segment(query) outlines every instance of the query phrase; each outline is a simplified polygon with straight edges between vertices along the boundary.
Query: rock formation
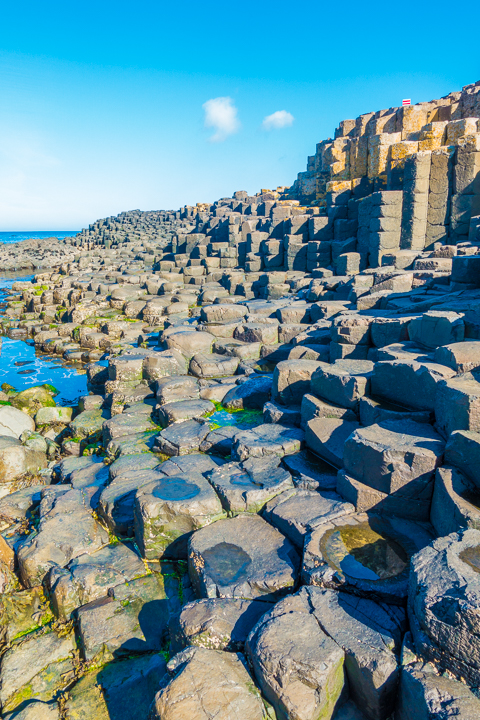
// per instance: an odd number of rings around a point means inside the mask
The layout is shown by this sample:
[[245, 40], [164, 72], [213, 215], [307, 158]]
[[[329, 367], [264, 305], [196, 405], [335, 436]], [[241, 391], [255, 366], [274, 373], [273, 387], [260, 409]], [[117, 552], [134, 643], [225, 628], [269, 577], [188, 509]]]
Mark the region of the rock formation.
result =
[[334, 140], [323, 141], [292, 187], [235, 196], [177, 211], [129, 212], [94, 223], [89, 229], [48, 249], [35, 245], [1, 250], [3, 267], [37, 267], [34, 281], [16, 281], [4, 304], [3, 331], [12, 337], [31, 339], [39, 352], [84, 364], [89, 391], [74, 408], [56, 406], [49, 386], [19, 392], [4, 386], [0, 411], [0, 630], [0, 700], [4, 717], [13, 720], [240, 720], [419, 720], [480, 718], [480, 204], [480, 86], [479, 82], [438, 101], [364, 115], [341, 123]]

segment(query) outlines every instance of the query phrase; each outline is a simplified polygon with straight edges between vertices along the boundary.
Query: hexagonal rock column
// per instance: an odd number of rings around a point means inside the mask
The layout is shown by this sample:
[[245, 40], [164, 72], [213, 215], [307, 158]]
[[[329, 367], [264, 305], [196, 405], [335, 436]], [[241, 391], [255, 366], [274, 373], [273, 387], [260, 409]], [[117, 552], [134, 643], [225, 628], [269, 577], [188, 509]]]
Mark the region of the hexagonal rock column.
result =
[[292, 591], [297, 581], [299, 562], [298, 554], [291, 542], [257, 515], [240, 515], [234, 518], [219, 521], [194, 533], [190, 539], [188, 559], [189, 574], [195, 591], [198, 597], [224, 597], [253, 599], [258, 598], [275, 602], [284, 595]]
[[478, 609], [480, 605], [480, 530], [468, 529], [436, 540], [412, 558], [408, 607], [411, 629], [417, 651], [426, 658], [434, 660], [474, 686], [480, 685], [480, 647]]
[[311, 451], [333, 466], [340, 468], [343, 466], [343, 456], [346, 441], [350, 436], [359, 426], [358, 422], [332, 418], [315, 418], [307, 423], [305, 436], [306, 444]]
[[295, 454], [303, 448], [304, 440], [304, 432], [300, 429], [278, 425], [267, 424], [263, 424], [251, 430], [241, 431], [234, 437], [232, 449], [232, 459], [242, 461], [252, 458], [261, 458], [268, 455], [274, 455], [278, 457]]
[[328, 401], [345, 408], [356, 409], [360, 398], [369, 392], [370, 379], [374, 366], [373, 362], [358, 360], [338, 360], [332, 365], [324, 363], [312, 374], [311, 385], [313, 393]]
[[257, 468], [255, 462], [247, 468], [242, 463], [230, 463], [223, 465], [211, 473], [209, 481], [220, 498], [224, 509], [231, 514], [246, 512], [252, 513], [259, 512], [266, 503], [276, 496], [293, 487], [292, 476], [288, 471], [280, 467], [272, 469]]
[[222, 508], [220, 500], [210, 484], [200, 473], [189, 473], [157, 479], [141, 487], [136, 494], [134, 513], [135, 538], [144, 557], [150, 560], [162, 558], [179, 559], [187, 559], [187, 544], [191, 533], [200, 528], [226, 516]]
[[435, 406], [435, 401], [438, 384], [453, 376], [455, 371], [445, 366], [436, 363], [418, 362], [414, 360], [399, 359], [376, 362], [371, 379], [371, 392], [373, 396], [379, 397], [404, 406], [420, 410], [433, 410]]
[[239, 358], [213, 353], [197, 353], [192, 358], [190, 362], [189, 369], [190, 373], [195, 376], [200, 378], [204, 378], [224, 376], [229, 376], [234, 374], [240, 362]]
[[429, 311], [410, 321], [408, 328], [409, 339], [428, 348], [435, 348], [457, 342], [462, 342], [464, 338], [464, 326], [463, 315], [449, 311]]
[[353, 513], [355, 509], [353, 505], [343, 502], [340, 496], [333, 492], [320, 492], [298, 489], [292, 489], [284, 492], [268, 502], [262, 514], [265, 519], [291, 540], [294, 545], [302, 552], [306, 533], [311, 532], [313, 528], [327, 520]]
[[468, 478], [472, 480], [476, 487], [480, 490], [480, 433], [468, 431], [455, 431], [450, 435], [445, 448], [445, 462], [460, 469]]
[[215, 410], [214, 404], [208, 400], [200, 399], [187, 400], [178, 400], [161, 405], [155, 412], [161, 426], [165, 428], [173, 423], [193, 419], [199, 420]]
[[231, 389], [225, 395], [222, 400], [222, 404], [225, 408], [232, 409], [262, 409], [264, 405], [270, 398], [272, 386], [272, 379], [267, 376], [254, 376]]
[[323, 631], [337, 643], [345, 652], [345, 669], [348, 680], [350, 695], [369, 719], [382, 720], [391, 716], [395, 701], [399, 671], [399, 659], [402, 640], [406, 625], [405, 609], [338, 592], [310, 587], [300, 592], [308, 597], [311, 610]]
[[175, 656], [166, 667], [173, 679], [158, 692], [153, 703], [150, 716], [152, 720], [178, 720], [183, 719], [208, 720], [215, 717], [222, 718], [243, 718], [250, 720], [268, 720], [267, 712], [259, 692], [256, 688], [246, 667], [245, 660], [242, 655], [218, 650], [195, 647], [190, 647]]
[[159, 652], [163, 645], [169, 620], [169, 610], [163, 576], [157, 573], [153, 573], [111, 588], [108, 597], [104, 597], [84, 605], [77, 610], [77, 624], [82, 656], [87, 661], [95, 660], [103, 662], [134, 654]]
[[321, 363], [310, 360], [286, 360], [277, 364], [273, 374], [273, 382], [272, 399], [286, 405], [299, 405], [304, 395], [309, 392], [312, 374], [321, 366]]
[[453, 468], [442, 467], [437, 469], [431, 508], [430, 520], [438, 536], [444, 536], [468, 527], [480, 530], [480, 493], [479, 488], [457, 469]]
[[51, 500], [51, 506], [45, 505], [44, 512], [40, 511], [40, 524], [36, 533], [32, 533], [18, 549], [17, 556], [20, 574], [23, 582], [28, 588], [40, 584], [50, 568], [57, 566], [64, 567], [74, 558], [86, 553], [92, 553], [108, 543], [108, 533], [92, 516], [91, 512], [86, 508], [84, 496], [81, 490], [70, 490]]
[[[375, 508], [383, 512], [427, 521], [429, 517], [435, 469], [441, 462], [444, 450], [444, 442], [429, 424], [406, 420], [400, 422], [392, 421], [357, 429], [345, 442], [343, 459], [345, 474], [337, 487], [348, 500], [365, 509]], [[364, 495], [370, 496], [371, 504], [368, 508]], [[377, 497], [370, 489], [381, 494]]]
[[200, 395], [199, 380], [190, 376], [170, 376], [156, 381], [156, 397], [160, 406], [172, 402], [186, 400], [198, 399]]
[[77, 608], [101, 597], [107, 596], [109, 588], [113, 587], [122, 583], [131, 581], [135, 578], [145, 574], [145, 566], [134, 546], [129, 543], [118, 543], [114, 545], [108, 545], [91, 554], [85, 554], [71, 561], [65, 570], [57, 567], [52, 568], [44, 582], [48, 591], [52, 610], [61, 621], [65, 621], [71, 618], [71, 613]]
[[179, 456], [197, 452], [200, 445], [210, 431], [210, 427], [208, 423], [202, 421], [198, 421], [193, 419], [173, 424], [160, 432], [156, 437], [155, 442], [155, 449], [169, 456]]
[[344, 651], [325, 633], [312, 613], [306, 592], [298, 594], [284, 599], [260, 620], [248, 638], [247, 651], [253, 665], [255, 676], [264, 694], [273, 705], [279, 718], [295, 718], [299, 720], [316, 720], [320, 718], [331, 718], [343, 699], [344, 679]]
[[455, 718], [459, 720], [473, 720], [480, 717], [480, 702], [465, 684], [435, 673], [431, 667], [426, 666], [426, 670], [409, 667], [402, 670], [395, 716], [396, 720], [430, 720], [434, 718], [439, 718], [443, 714], [445, 718]]
[[455, 430], [480, 431], [480, 383], [478, 374], [466, 373], [439, 383], [435, 399], [435, 413], [437, 425], [440, 430], [446, 437]]
[[179, 617], [171, 626], [171, 631], [173, 635], [173, 653], [191, 645], [212, 649], [225, 650], [231, 652], [243, 651], [248, 635], [263, 614], [271, 609], [271, 603], [255, 600], [246, 600], [226, 598], [211, 598], [197, 600], [189, 603], [183, 607]]
[[302, 577], [306, 584], [348, 592], [359, 596], [401, 605], [406, 603], [410, 557], [432, 541], [432, 536], [423, 526], [401, 518], [384, 516], [373, 513], [357, 513], [324, 522], [305, 537]]
[[472, 341], [458, 342], [451, 344], [442, 346], [437, 349], [435, 353], [435, 362], [445, 365], [460, 373], [470, 372], [480, 368], [480, 343], [477, 339]]

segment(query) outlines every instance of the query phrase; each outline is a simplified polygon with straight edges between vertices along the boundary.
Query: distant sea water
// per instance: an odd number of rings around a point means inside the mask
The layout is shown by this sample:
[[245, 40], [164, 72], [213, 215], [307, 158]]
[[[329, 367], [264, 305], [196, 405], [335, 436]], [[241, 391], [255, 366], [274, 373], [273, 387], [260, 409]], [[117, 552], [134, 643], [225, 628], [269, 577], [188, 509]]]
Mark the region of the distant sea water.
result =
[[53, 230], [51, 231], [12, 231], [0, 232], [0, 243], [15, 243], [23, 240], [32, 239], [39, 239], [53, 237], [62, 238], [74, 236], [79, 232], [78, 230], [64, 231]]

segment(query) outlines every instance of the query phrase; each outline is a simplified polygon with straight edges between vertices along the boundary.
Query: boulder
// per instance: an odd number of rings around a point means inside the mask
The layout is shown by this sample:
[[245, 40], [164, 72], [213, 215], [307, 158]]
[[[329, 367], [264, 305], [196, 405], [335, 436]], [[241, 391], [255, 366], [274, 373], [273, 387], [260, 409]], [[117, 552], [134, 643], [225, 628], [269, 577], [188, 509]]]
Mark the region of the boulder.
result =
[[0, 407], [0, 435], [6, 437], [10, 437], [19, 439], [24, 431], [35, 432], [35, 422], [28, 414], [14, 407], [4, 405]]
[[47, 463], [47, 459], [44, 452], [36, 450], [23, 446], [20, 441], [15, 438], [8, 436], [0, 436], [0, 485], [8, 483], [23, 475], [28, 472], [36, 475], [40, 469], [46, 467]]
[[26, 520], [39, 504], [41, 500], [41, 492], [47, 486], [43, 485], [32, 485], [0, 498], [0, 520], [5, 523], [10, 524]]
[[37, 412], [35, 416], [35, 423], [37, 427], [60, 424], [68, 424], [72, 421], [73, 409], [72, 407], [66, 407], [59, 406], [55, 407], [41, 407]]
[[14, 407], [27, 413], [33, 417], [41, 407], [51, 407], [55, 406], [55, 401], [53, 400], [53, 396], [59, 393], [51, 386], [33, 386], [18, 393], [11, 401]]

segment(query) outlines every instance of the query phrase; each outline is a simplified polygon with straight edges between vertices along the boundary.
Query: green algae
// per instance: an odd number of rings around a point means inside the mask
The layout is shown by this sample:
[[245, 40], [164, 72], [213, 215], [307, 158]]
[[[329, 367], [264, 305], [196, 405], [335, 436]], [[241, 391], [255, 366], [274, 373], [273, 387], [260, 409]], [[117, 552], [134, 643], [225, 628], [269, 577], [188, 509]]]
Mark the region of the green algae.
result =
[[234, 426], [240, 429], [249, 429], [257, 426], [263, 423], [263, 414], [261, 410], [245, 409], [239, 409], [225, 408], [221, 403], [213, 401], [216, 410], [208, 415], [211, 430], [229, 426]]

